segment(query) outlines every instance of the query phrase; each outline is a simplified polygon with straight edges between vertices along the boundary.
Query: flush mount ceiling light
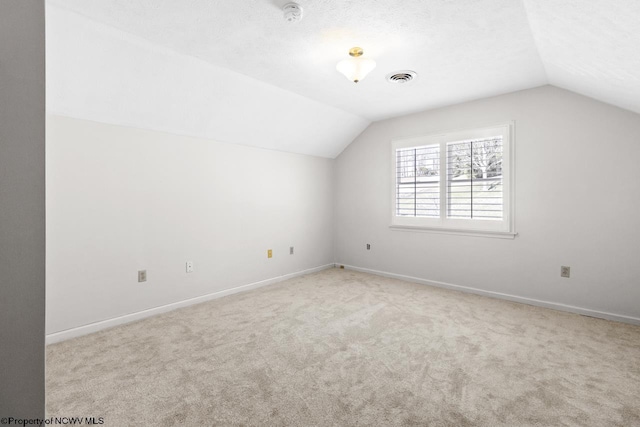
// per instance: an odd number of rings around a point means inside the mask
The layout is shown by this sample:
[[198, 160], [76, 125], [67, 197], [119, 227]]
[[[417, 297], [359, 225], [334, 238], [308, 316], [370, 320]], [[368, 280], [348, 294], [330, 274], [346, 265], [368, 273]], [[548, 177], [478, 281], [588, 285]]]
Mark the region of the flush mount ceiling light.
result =
[[375, 68], [376, 64], [374, 60], [362, 58], [363, 53], [363, 49], [359, 47], [353, 47], [348, 51], [351, 58], [340, 61], [335, 68], [346, 76], [351, 81], [357, 83], [366, 77], [366, 75]]
[[297, 22], [302, 19], [303, 11], [302, 7], [298, 4], [294, 2], [284, 4], [283, 11], [285, 20], [291, 23]]

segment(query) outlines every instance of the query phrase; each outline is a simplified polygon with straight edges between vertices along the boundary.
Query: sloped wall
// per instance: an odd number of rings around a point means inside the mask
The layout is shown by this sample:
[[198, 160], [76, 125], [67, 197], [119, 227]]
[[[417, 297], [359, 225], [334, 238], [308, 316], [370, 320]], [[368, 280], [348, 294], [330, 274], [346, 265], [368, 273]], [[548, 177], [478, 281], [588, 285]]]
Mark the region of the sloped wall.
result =
[[370, 122], [358, 116], [190, 56], [162, 47], [47, 2], [46, 6], [47, 34], [47, 112], [68, 117], [210, 139], [218, 141], [331, 158], [338, 155]]

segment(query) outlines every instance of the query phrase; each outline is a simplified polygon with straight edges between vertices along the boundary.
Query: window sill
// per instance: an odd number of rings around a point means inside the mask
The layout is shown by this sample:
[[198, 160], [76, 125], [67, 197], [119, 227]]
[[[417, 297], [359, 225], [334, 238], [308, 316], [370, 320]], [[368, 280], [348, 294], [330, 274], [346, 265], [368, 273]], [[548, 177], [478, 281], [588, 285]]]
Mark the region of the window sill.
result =
[[398, 225], [389, 225], [390, 229], [394, 231], [417, 232], [422, 232], [440, 234], [447, 234], [491, 238], [510, 239], [514, 239], [519, 233], [511, 232], [506, 232], [482, 230], [456, 229], [418, 226]]

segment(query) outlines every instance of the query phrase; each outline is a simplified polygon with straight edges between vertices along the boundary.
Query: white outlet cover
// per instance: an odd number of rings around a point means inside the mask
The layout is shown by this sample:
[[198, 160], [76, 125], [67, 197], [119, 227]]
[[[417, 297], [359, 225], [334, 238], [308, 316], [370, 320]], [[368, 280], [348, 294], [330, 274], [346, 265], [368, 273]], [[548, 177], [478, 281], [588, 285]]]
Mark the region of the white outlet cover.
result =
[[190, 262], [186, 262], [186, 272], [189, 273], [193, 272], [194, 271], [194, 267], [193, 262], [189, 261]]

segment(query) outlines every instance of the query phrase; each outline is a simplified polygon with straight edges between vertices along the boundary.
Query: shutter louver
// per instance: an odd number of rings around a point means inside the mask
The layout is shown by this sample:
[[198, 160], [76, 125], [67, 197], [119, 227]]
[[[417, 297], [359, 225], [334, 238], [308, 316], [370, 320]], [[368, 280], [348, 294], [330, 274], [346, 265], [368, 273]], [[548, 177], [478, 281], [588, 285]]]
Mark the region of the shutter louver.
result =
[[447, 218], [458, 219], [468, 219], [501, 220], [503, 216], [503, 178], [502, 174], [503, 160], [503, 137], [493, 137], [466, 141], [447, 143]]

